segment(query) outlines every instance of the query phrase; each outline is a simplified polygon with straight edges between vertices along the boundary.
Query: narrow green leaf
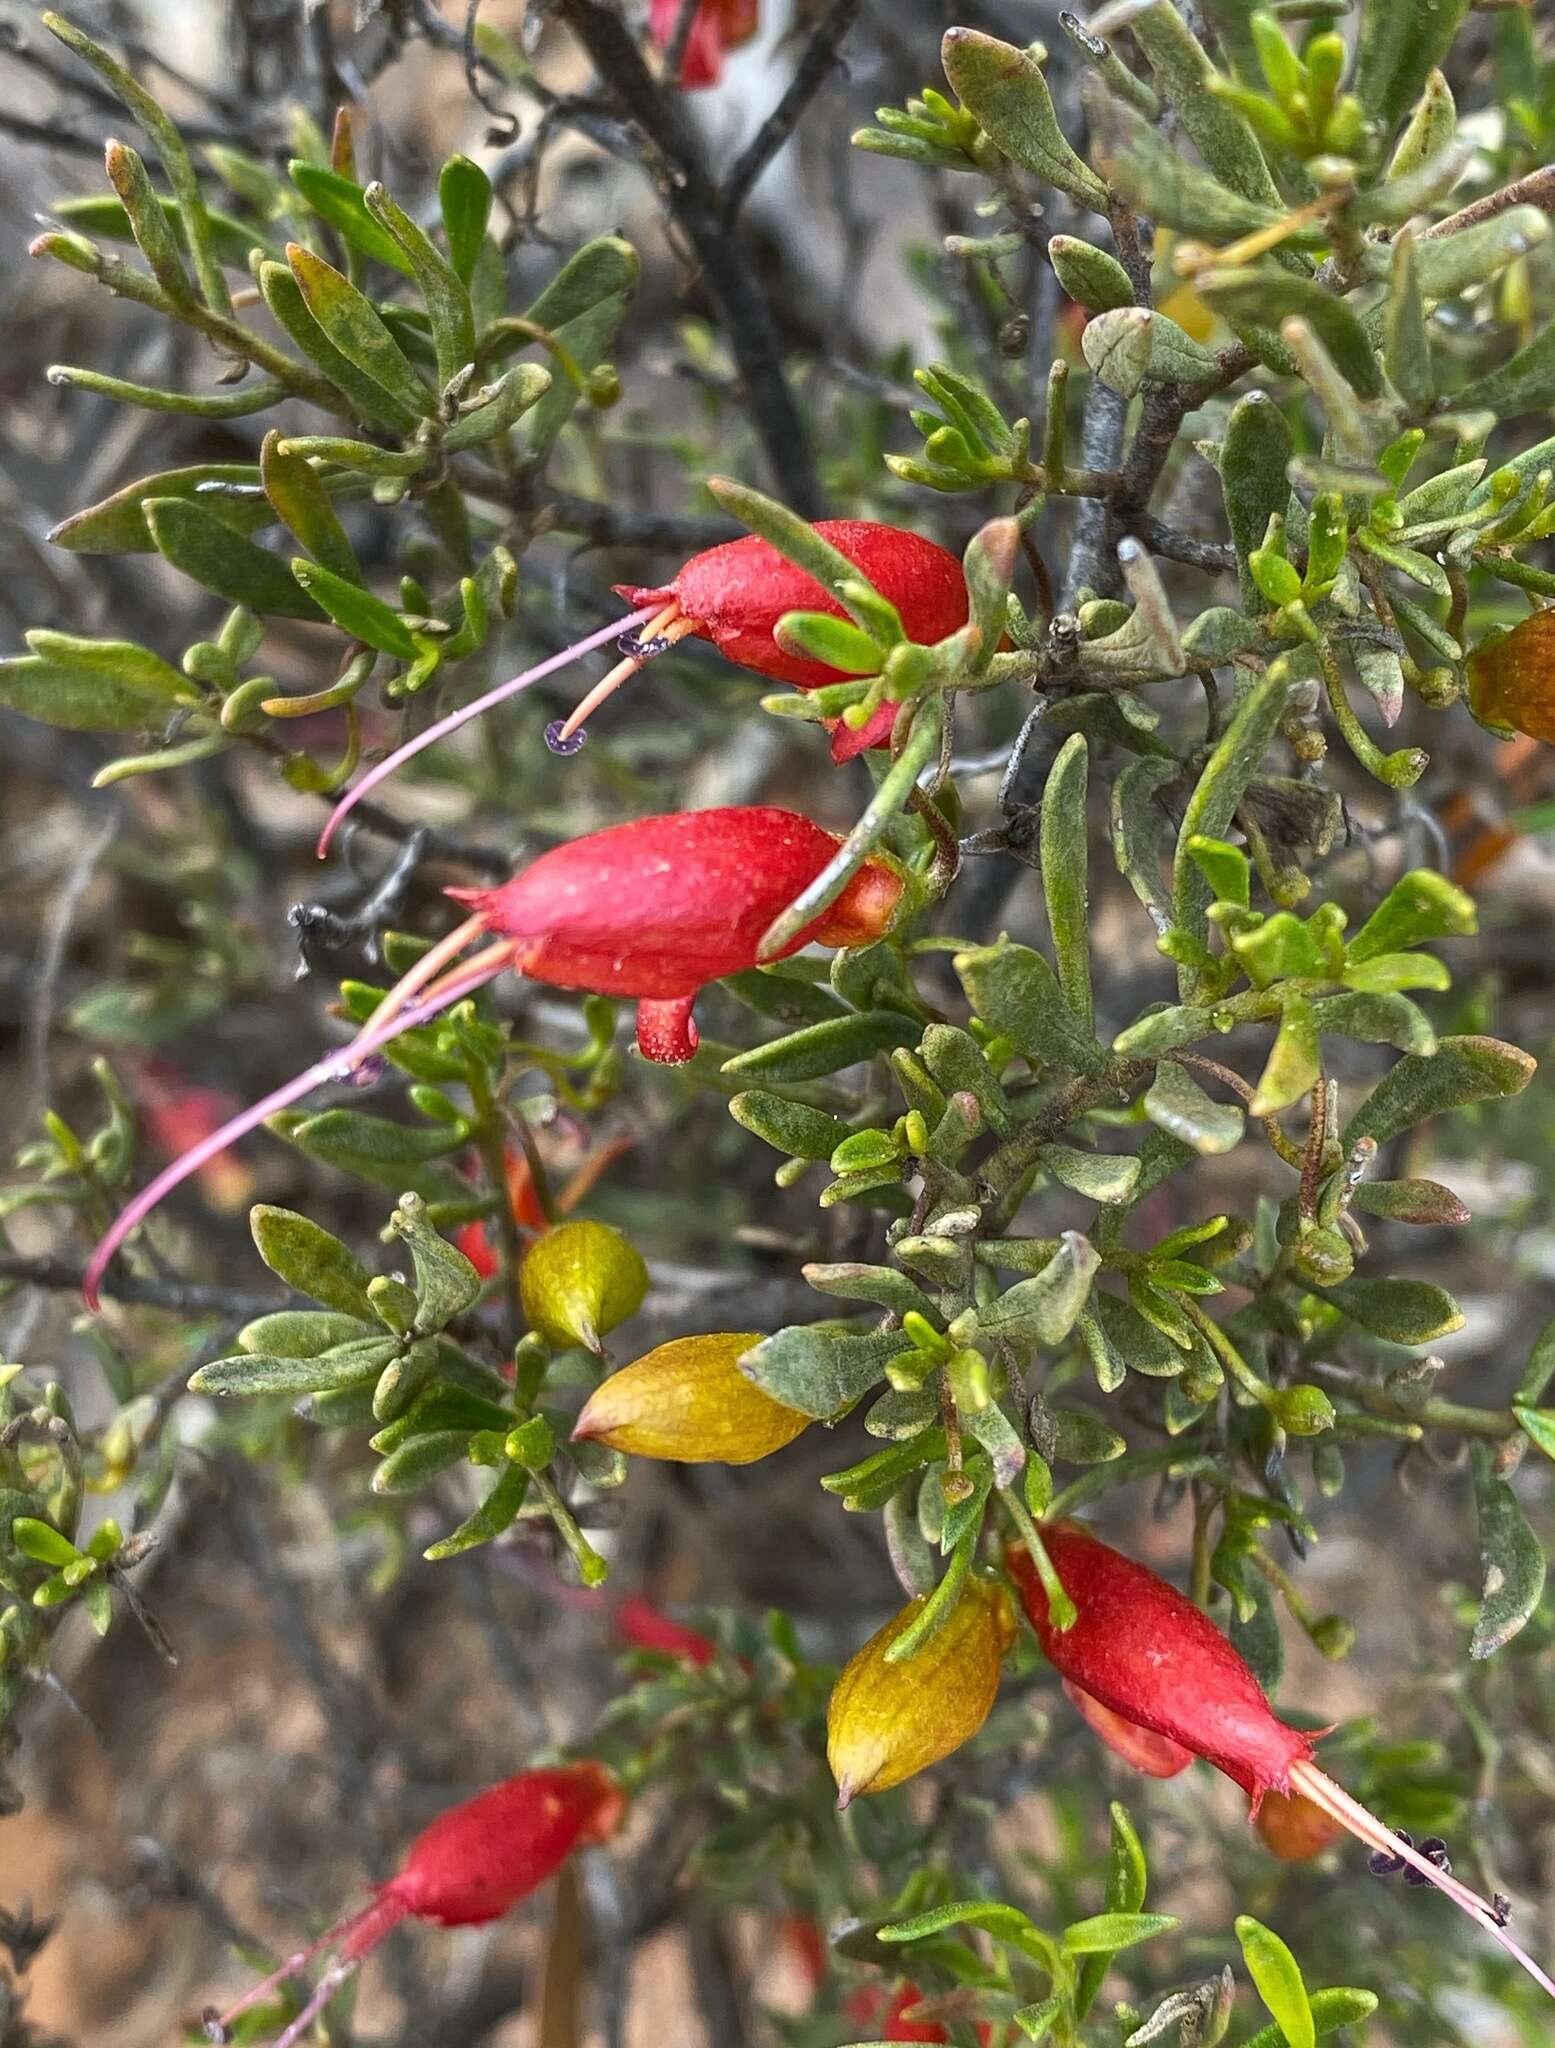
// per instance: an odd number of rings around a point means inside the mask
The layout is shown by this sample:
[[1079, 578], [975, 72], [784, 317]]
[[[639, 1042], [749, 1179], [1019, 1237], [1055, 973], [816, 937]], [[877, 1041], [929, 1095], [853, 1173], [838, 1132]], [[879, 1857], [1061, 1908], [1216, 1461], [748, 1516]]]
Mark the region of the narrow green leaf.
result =
[[1210, 171], [1228, 188], [1251, 200], [1277, 208], [1285, 205], [1253, 130], [1240, 110], [1211, 89], [1215, 71], [1205, 50], [1170, 0], [1158, 0], [1130, 18], [1129, 31], [1145, 54], [1161, 92], [1180, 115], [1182, 124]]
[[186, 498], [148, 499], [144, 507], [146, 519], [160, 552], [175, 568], [229, 603], [241, 605], [257, 613], [311, 620], [322, 618], [322, 612], [301, 589], [281, 561], [227, 527], [197, 503]]
[[920, 1028], [915, 1021], [896, 1012], [883, 1010], [844, 1016], [816, 1024], [736, 1055], [723, 1063], [723, 1073], [741, 1079], [782, 1082], [802, 1081], [833, 1073], [893, 1047], [916, 1044]]
[[265, 436], [261, 449], [260, 465], [264, 491], [277, 516], [312, 557], [337, 579], [360, 585], [362, 577], [355, 553], [322, 479], [305, 458], [284, 448], [279, 432], [273, 430]]
[[1091, 1075], [1100, 1071], [1107, 1058], [1069, 1004], [1052, 968], [1042, 955], [1029, 948], [1006, 943], [956, 954], [953, 965], [977, 1017], [1027, 1057]]
[[1502, 1648], [1525, 1627], [1542, 1598], [1546, 1577], [1545, 1554], [1510, 1486], [1498, 1471], [1492, 1447], [1480, 1441], [1471, 1450], [1481, 1566], [1481, 1602], [1470, 1645], [1471, 1659], [1484, 1660]]
[[1283, 413], [1267, 393], [1256, 389], [1240, 398], [1231, 411], [1221, 446], [1219, 470], [1245, 609], [1256, 613], [1268, 610], [1269, 604], [1256, 585], [1248, 565], [1249, 556], [1263, 545], [1271, 516], [1285, 513], [1290, 493], [1286, 470], [1294, 450], [1293, 435]]
[[[1290, 682], [1277, 671], [1266, 674], [1244, 694], [1202, 774], [1185, 811], [1174, 861], [1174, 898], [1177, 922], [1196, 938], [1207, 942], [1209, 887], [1187, 849], [1194, 837], [1224, 838], [1283, 716]], [[1196, 970], [1186, 965], [1178, 970], [1182, 994], [1189, 995], [1196, 981]]]
[[[157, 658], [129, 643], [91, 643], [96, 653], [91, 663], [73, 658], [52, 658], [41, 652], [0, 660], [0, 705], [58, 728], [78, 731], [131, 732], [148, 730], [165, 722], [176, 705], [189, 702], [195, 693], [185, 678], [170, 670], [176, 686], [160, 687], [148, 679], [140, 664]], [[116, 674], [111, 666], [116, 650], [122, 647], [127, 661], [124, 673]], [[38, 634], [34, 638], [63, 643], [67, 636]]]
[[106, 148], [106, 168], [125, 212], [134, 240], [162, 291], [175, 307], [190, 308], [198, 305], [198, 296], [188, 275], [170, 225], [139, 155], [125, 144], [110, 139]]
[[31, 1516], [17, 1516], [10, 1522], [10, 1536], [17, 1549], [34, 1562], [59, 1569], [75, 1564], [81, 1554], [74, 1543], [49, 1523]]
[[1072, 1923], [1063, 1932], [1062, 1940], [1065, 1951], [1071, 1955], [1109, 1955], [1175, 1929], [1180, 1923], [1175, 1915], [1145, 1913], [1110, 1912]]
[[1366, 113], [1379, 124], [1385, 138], [1390, 137], [1420, 97], [1433, 70], [1439, 67], [1451, 48], [1469, 5], [1469, 0], [1424, 0], [1417, 6], [1368, 5], [1362, 12], [1356, 50], [1354, 88]]
[[333, 574], [317, 562], [295, 557], [290, 566], [297, 583], [336, 624], [353, 638], [381, 652], [406, 661], [414, 661], [420, 652], [408, 628], [392, 608], [355, 582]]
[[1555, 321], [1551, 322], [1506, 364], [1474, 380], [1452, 398], [1453, 407], [1464, 410], [1487, 410], [1507, 419], [1555, 404]]
[[1291, 996], [1282, 1006], [1280, 1026], [1247, 1113], [1258, 1117], [1273, 1116], [1309, 1094], [1322, 1073], [1318, 1030], [1311, 1003], [1304, 997]]
[[342, 1314], [372, 1320], [372, 1309], [367, 1293], [369, 1274], [344, 1243], [303, 1214], [260, 1203], [250, 1210], [250, 1228], [257, 1248], [266, 1265], [290, 1287]]
[[1536, 1060], [1520, 1049], [1485, 1035], [1442, 1038], [1437, 1051], [1429, 1057], [1407, 1056], [1390, 1069], [1350, 1121], [1340, 1139], [1348, 1152], [1361, 1137], [1372, 1137], [1381, 1145], [1424, 1120], [1480, 1100], [1518, 1095], [1535, 1072]]
[[[54, 199], [48, 206], [48, 213], [70, 227], [95, 239], [132, 243], [135, 238], [125, 207], [116, 196], [95, 194]], [[225, 213], [206, 209], [211, 245], [222, 265], [247, 274], [251, 252], [256, 248], [275, 258], [279, 253], [262, 231]], [[161, 194], [158, 201], [163, 214], [187, 248], [189, 239], [183, 228], [181, 205], [177, 199]]]
[[358, 371], [414, 416], [432, 412], [431, 394], [372, 304], [342, 273], [297, 243], [287, 244], [287, 263], [308, 310], [331, 343]]
[[371, 260], [379, 262], [409, 278], [415, 275], [410, 259], [391, 233], [368, 211], [361, 185], [333, 170], [297, 157], [288, 166], [291, 181], [313, 212], [334, 228], [351, 248]]
[[474, 274], [485, 236], [493, 201], [492, 185], [483, 168], [466, 156], [457, 153], [446, 160], [439, 175], [439, 202], [453, 270], [468, 285]]
[[413, 404], [403, 403], [359, 367], [334, 342], [314, 316], [291, 270], [282, 262], [264, 262], [259, 269], [259, 287], [272, 316], [305, 356], [316, 365], [341, 393], [347, 409], [360, 421], [407, 435], [420, 423], [424, 398]]
[[1145, 1112], [1153, 1123], [1203, 1156], [1213, 1156], [1232, 1150], [1241, 1139], [1245, 1120], [1240, 1105], [1217, 1102], [1206, 1093], [1186, 1067], [1174, 1060], [1163, 1060], [1144, 1099]]
[[1197, 277], [1195, 286], [1208, 303], [1230, 321], [1280, 326], [1289, 317], [1307, 320], [1354, 391], [1362, 398], [1375, 399], [1383, 393], [1375, 349], [1358, 317], [1341, 298], [1317, 282], [1269, 266], [1255, 269], [1212, 270]]
[[1538, 1405], [1555, 1377], [1555, 1318], [1544, 1327], [1536, 1341], [1519, 1381], [1513, 1402], [1530, 1406]]
[[1235, 1927], [1247, 1969], [1262, 1999], [1291, 2048], [1315, 2048], [1316, 2030], [1311, 2004], [1299, 1966], [1287, 1945], [1275, 1932], [1245, 1913], [1237, 1917]]
[[440, 385], [446, 386], [455, 374], [473, 361], [475, 354], [475, 328], [473, 311], [465, 282], [416, 222], [398, 206], [381, 183], [368, 185], [363, 196], [369, 212], [397, 242], [409, 262], [429, 317]]
[[[1375, 1994], [1366, 1990], [1335, 1986], [1310, 1993], [1310, 2004], [1316, 2036], [1323, 2037], [1345, 2026], [1358, 2026], [1377, 2010], [1378, 2000]], [[1288, 2038], [1275, 2023], [1258, 2030], [1245, 2044], [1243, 2048], [1287, 2048]]]
[[1084, 206], [1105, 213], [1109, 201], [1105, 184], [1073, 150], [1062, 133], [1042, 69], [1031, 53], [969, 28], [955, 26], [946, 32], [940, 49], [946, 75], [963, 104], [1005, 154]]
[[1453, 1296], [1431, 1282], [1401, 1277], [1352, 1278], [1322, 1293], [1363, 1329], [1401, 1345], [1422, 1345], [1463, 1328], [1464, 1316]]
[[[145, 516], [145, 504], [152, 499], [201, 496], [201, 502], [225, 524], [243, 533], [263, 527], [273, 519], [273, 511], [259, 489], [259, 471], [253, 464], [204, 464], [150, 474], [123, 486], [108, 497], [60, 522], [46, 536], [51, 544], [76, 553], [156, 553], [156, 544]], [[244, 495], [225, 496], [221, 491], [203, 493], [205, 485], [228, 486]]]
[[189, 1383], [191, 1391], [222, 1397], [307, 1394], [373, 1383], [398, 1349], [399, 1340], [388, 1335], [351, 1342], [314, 1358], [291, 1358], [244, 1352], [197, 1369]]
[[[90, 392], [144, 410], [195, 417], [226, 419], [243, 417], [265, 410], [291, 396], [279, 382], [251, 379], [239, 388], [204, 394], [183, 393], [135, 383], [77, 366], [51, 364], [45, 374], [51, 384]], [[67, 519], [60, 530], [74, 523]]]
[[1093, 1282], [1100, 1265], [1099, 1256], [1086, 1238], [1074, 1231], [1064, 1232], [1057, 1251], [1039, 1273], [1013, 1287], [977, 1311], [979, 1330], [1054, 1347], [1065, 1342], [1091, 1295]]
[[459, 1526], [424, 1550], [423, 1555], [428, 1561], [442, 1561], [494, 1540], [509, 1528], [523, 1507], [532, 1475], [525, 1468], [510, 1463], [504, 1465], [481, 1504]]
[[1086, 808], [1088, 753], [1084, 735], [1075, 733], [1065, 742], [1049, 774], [1043, 793], [1040, 826], [1041, 874], [1060, 987], [1073, 1014], [1088, 1034], [1093, 1030], [1094, 1019], [1089, 950], [1088, 847]]
[[1435, 394], [1435, 379], [1413, 230], [1405, 229], [1394, 241], [1385, 311], [1383, 361], [1390, 381], [1408, 404], [1417, 410], [1429, 405]]
[[840, 1119], [763, 1090], [749, 1090], [731, 1097], [728, 1108], [735, 1121], [770, 1145], [792, 1157], [808, 1160], [827, 1160], [849, 1134], [851, 1128]]

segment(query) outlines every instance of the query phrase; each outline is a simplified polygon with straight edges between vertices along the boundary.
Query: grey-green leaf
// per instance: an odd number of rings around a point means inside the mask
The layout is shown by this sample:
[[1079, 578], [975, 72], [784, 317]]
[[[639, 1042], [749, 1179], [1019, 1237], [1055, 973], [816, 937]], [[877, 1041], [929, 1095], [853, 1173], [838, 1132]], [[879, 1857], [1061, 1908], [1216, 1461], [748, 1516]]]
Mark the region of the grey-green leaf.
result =
[[1220, 1103], [1210, 1097], [1184, 1065], [1172, 1060], [1163, 1060], [1144, 1099], [1144, 1109], [1153, 1123], [1203, 1156], [1212, 1156], [1232, 1150], [1243, 1136], [1244, 1116], [1239, 1105]]
[[250, 1229], [262, 1259], [288, 1286], [331, 1309], [350, 1316], [372, 1320], [372, 1308], [367, 1292], [369, 1274], [346, 1245], [306, 1216], [278, 1207], [260, 1204], [250, 1211]]
[[1546, 1578], [1545, 1554], [1510, 1486], [1497, 1470], [1491, 1446], [1477, 1442], [1471, 1452], [1481, 1565], [1481, 1603], [1470, 1645], [1470, 1656], [1478, 1661], [1492, 1656], [1523, 1629], [1539, 1604]]
[[952, 27], [942, 39], [942, 59], [946, 75], [967, 110], [1006, 155], [1088, 208], [1105, 213], [1108, 200], [1106, 185], [1073, 150], [1062, 133], [1042, 69], [1031, 53], [970, 28]]
[[897, 1330], [859, 1335], [826, 1323], [786, 1328], [763, 1340], [739, 1360], [740, 1370], [757, 1386], [784, 1405], [822, 1420], [836, 1416], [852, 1405], [883, 1378], [888, 1361], [908, 1346], [910, 1340]]

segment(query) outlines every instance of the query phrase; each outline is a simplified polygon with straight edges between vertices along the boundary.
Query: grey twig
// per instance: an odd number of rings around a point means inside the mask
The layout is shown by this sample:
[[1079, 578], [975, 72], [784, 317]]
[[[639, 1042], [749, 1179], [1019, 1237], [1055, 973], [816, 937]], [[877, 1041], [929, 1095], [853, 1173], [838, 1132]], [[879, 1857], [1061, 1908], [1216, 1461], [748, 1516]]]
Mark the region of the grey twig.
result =
[[[281, 1294], [255, 1295], [219, 1287], [167, 1279], [150, 1279], [116, 1270], [102, 1281], [102, 1294], [127, 1306], [149, 1306], [186, 1314], [216, 1314], [249, 1320], [288, 1306], [292, 1298]], [[49, 1255], [32, 1256], [0, 1250], [0, 1281], [18, 1281], [53, 1292], [80, 1292], [85, 1261]]]
[[733, 166], [724, 185], [722, 215], [726, 229], [731, 229], [752, 188], [798, 126], [805, 110], [839, 60], [840, 47], [858, 17], [863, 0], [832, 0], [805, 46], [787, 89]]
[[667, 209], [693, 249], [723, 321], [740, 374], [755, 429], [776, 482], [795, 510], [808, 517], [816, 516], [822, 500], [805, 428], [785, 379], [780, 339], [771, 307], [737, 238], [728, 232], [717, 193], [679, 107], [657, 86], [622, 18], [600, 0], [559, 0], [557, 12], [578, 38], [615, 100], [643, 133], [656, 166]]
[[61, 970], [79, 907], [101, 858], [117, 831], [118, 811], [111, 807], [77, 854], [62, 882], [56, 888], [45, 921], [36, 969], [28, 1021], [27, 1043], [33, 1102], [38, 1111], [48, 1106], [51, 1090], [49, 1047]]

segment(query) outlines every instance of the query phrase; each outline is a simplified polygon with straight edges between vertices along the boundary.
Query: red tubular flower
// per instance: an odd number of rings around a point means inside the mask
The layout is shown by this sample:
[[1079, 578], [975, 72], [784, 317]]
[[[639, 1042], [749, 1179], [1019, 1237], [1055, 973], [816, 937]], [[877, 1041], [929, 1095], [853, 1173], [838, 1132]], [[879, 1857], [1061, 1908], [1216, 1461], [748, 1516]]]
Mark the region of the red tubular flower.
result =
[[685, 1664], [699, 1668], [713, 1661], [718, 1653], [716, 1644], [704, 1634], [677, 1622], [663, 1613], [641, 1594], [631, 1594], [620, 1602], [614, 1617], [616, 1631], [623, 1641], [634, 1647], [670, 1656]]
[[[757, 536], [747, 536], [702, 552], [689, 560], [670, 583], [654, 588], [616, 587], [635, 607], [630, 614], [541, 662], [441, 719], [368, 770], [337, 804], [320, 837], [318, 854], [324, 857], [341, 822], [362, 799], [412, 757], [490, 708], [611, 639], [620, 639], [625, 656], [546, 738], [563, 751], [593, 710], [650, 660], [683, 637], [704, 637], [736, 664], [805, 690], [849, 679], [842, 671], [781, 649], [774, 633], [785, 612], [808, 609], [842, 619], [844, 609], [820, 584]], [[915, 533], [870, 521], [820, 521], [815, 528], [897, 609], [911, 638], [931, 644], [962, 628], [969, 618], [969, 600], [961, 563], [945, 549]], [[837, 724], [832, 753], [839, 762], [888, 740], [898, 708], [887, 702], [859, 732]]]
[[[826, 868], [840, 841], [806, 818], [774, 807], [734, 807], [642, 819], [558, 846], [499, 889], [448, 892], [475, 913], [434, 947], [399, 982], [351, 1044], [311, 1066], [176, 1159], [127, 1205], [94, 1250], [82, 1286], [88, 1305], [96, 1308], [101, 1277], [121, 1243], [167, 1193], [263, 1121], [327, 1081], [350, 1080], [368, 1058], [404, 1030], [426, 1022], [508, 969], [554, 986], [638, 1000], [637, 1040], [646, 1059], [673, 1064], [691, 1059], [698, 1041], [691, 1013], [696, 996], [707, 982], [755, 966], [767, 926]], [[784, 949], [792, 953], [811, 941], [838, 947], [868, 943], [887, 930], [902, 893], [903, 878], [882, 860], [870, 859], [856, 872], [836, 901]], [[468, 959], [458, 957], [481, 936], [494, 941]]]
[[[906, 2017], [923, 2002], [925, 1994], [911, 1981], [902, 1984], [889, 2000], [881, 1987], [872, 1985], [855, 1988], [846, 2002], [846, 2014], [851, 2021], [871, 2029], [880, 2028], [880, 2039], [892, 2043], [947, 2044], [951, 2039], [946, 2027], [937, 2021]], [[988, 2022], [977, 2022], [976, 2033], [981, 2048], [988, 2048], [992, 2030]]]
[[[728, 660], [776, 681], [807, 691], [848, 679], [841, 670], [780, 647], [774, 633], [778, 622], [789, 611], [816, 611], [840, 619], [847, 616], [841, 604], [812, 577], [757, 536], [747, 536], [704, 551], [685, 564], [671, 583], [655, 588], [620, 585], [616, 592], [632, 605], [663, 608], [644, 633], [645, 640], [673, 629], [711, 641]], [[818, 522], [815, 530], [861, 571], [878, 592], [896, 606], [911, 639], [931, 644], [962, 628], [968, 620], [968, 597], [962, 565], [949, 551], [909, 531], [871, 522], [842, 520]], [[888, 741], [898, 706], [884, 703], [865, 727], [856, 732], [839, 723], [833, 731], [833, 757], [840, 762]], [[605, 695], [608, 676], [562, 725], [566, 739]]]
[[499, 1918], [551, 1877], [576, 1848], [608, 1839], [618, 1824], [625, 1803], [618, 1782], [602, 1765], [589, 1761], [526, 1772], [496, 1785], [439, 1816], [415, 1839], [398, 1874], [380, 1889], [375, 1900], [360, 1913], [341, 1922], [251, 1990], [224, 2015], [206, 2014], [207, 2032], [216, 2040], [228, 2039], [230, 2023], [262, 2001], [320, 1954], [335, 1955], [302, 2011], [278, 2039], [274, 2048], [294, 2048], [363, 1958], [403, 1919], [411, 1916], [444, 1927], [479, 1925]]
[[[521, 1232], [537, 1234], [546, 1231], [547, 1223], [528, 1162], [522, 1151], [511, 1145], [504, 1148], [504, 1170], [505, 1192], [513, 1221]], [[498, 1272], [501, 1262], [485, 1222], [475, 1219], [460, 1227], [454, 1237], [455, 1246], [471, 1262], [482, 1281], [490, 1280]]]
[[1063, 1523], [1042, 1530], [1049, 1558], [1078, 1613], [1067, 1631], [1054, 1627], [1038, 1570], [1024, 1546], [1011, 1545], [1005, 1559], [1044, 1652], [1061, 1677], [1111, 1712], [1211, 1763], [1249, 1793], [1255, 1815], [1268, 1793], [1299, 1794], [1368, 1846], [1400, 1858], [1445, 1893], [1507, 1950], [1553, 1999], [1555, 1983], [1514, 1941], [1496, 1910], [1394, 1833], [1313, 1763], [1314, 1737], [1279, 1720], [1241, 1654], [1199, 1608], [1154, 1572], [1098, 1540], [1077, 1524]]
[[1100, 1740], [1134, 1769], [1146, 1775], [1163, 1779], [1173, 1778], [1193, 1762], [1193, 1753], [1172, 1739], [1129, 1721], [1066, 1679], [1061, 1682], [1067, 1697]]
[[[759, 26], [758, 0], [701, 0], [685, 48], [677, 83], [683, 90], [699, 89], [717, 84], [722, 75], [725, 54], [753, 38]], [[667, 52], [673, 40], [683, 0], [650, 0], [649, 34], [657, 49]]]

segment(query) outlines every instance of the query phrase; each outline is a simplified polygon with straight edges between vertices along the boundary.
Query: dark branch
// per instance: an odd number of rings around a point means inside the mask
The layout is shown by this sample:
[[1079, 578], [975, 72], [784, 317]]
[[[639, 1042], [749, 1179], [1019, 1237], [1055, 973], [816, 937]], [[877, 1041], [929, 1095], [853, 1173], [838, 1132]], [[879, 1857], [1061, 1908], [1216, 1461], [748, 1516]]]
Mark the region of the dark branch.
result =
[[[287, 1307], [294, 1297], [279, 1294], [253, 1295], [220, 1287], [165, 1279], [150, 1279], [117, 1272], [103, 1281], [102, 1294], [125, 1305], [154, 1307], [187, 1314], [218, 1314], [247, 1320]], [[0, 1251], [0, 1281], [17, 1281], [53, 1292], [80, 1292], [85, 1262], [51, 1255], [30, 1256]]]
[[725, 327], [757, 433], [778, 486], [794, 509], [811, 518], [820, 510], [820, 491], [803, 422], [784, 378], [781, 342], [770, 306], [737, 239], [726, 230], [717, 193], [677, 104], [657, 86], [623, 20], [600, 0], [560, 0], [557, 11], [578, 38], [617, 103], [644, 134], [668, 210], [694, 251]]

